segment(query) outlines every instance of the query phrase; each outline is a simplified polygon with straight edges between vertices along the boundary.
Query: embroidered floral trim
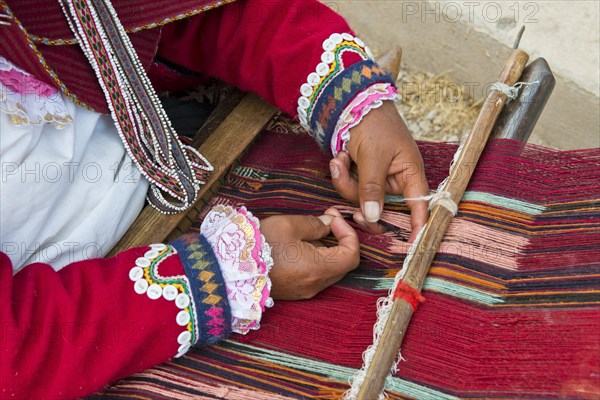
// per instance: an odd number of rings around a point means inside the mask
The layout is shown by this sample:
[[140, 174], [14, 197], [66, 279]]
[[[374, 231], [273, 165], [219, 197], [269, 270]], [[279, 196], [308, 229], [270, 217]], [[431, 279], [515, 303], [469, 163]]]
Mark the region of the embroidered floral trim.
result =
[[35, 77], [15, 66], [0, 55], [0, 111], [10, 115], [13, 123], [18, 126], [51, 124], [58, 128], [62, 128], [73, 121], [64, 101], [58, 90], [40, 81]]
[[356, 95], [376, 83], [387, 83], [394, 84], [393, 78], [373, 61], [372, 53], [361, 40], [348, 33], [335, 33], [323, 42], [323, 51], [321, 61], [316, 67], [316, 71], [309, 74], [306, 82], [300, 88], [300, 96], [298, 100], [298, 118], [303, 128], [311, 132], [321, 147], [325, 150], [330, 148], [330, 142], [339, 117], [346, 106]]
[[324, 41], [322, 46], [324, 51], [321, 56], [321, 63], [318, 64], [315, 72], [310, 73], [307, 78], [307, 82], [302, 85], [300, 89], [301, 95], [298, 100], [298, 115], [302, 126], [306, 129], [310, 129], [310, 122], [315, 103], [321, 94], [325, 86], [337, 75], [344, 69], [344, 64], [341, 57], [344, 52], [354, 52], [360, 56], [363, 60], [374, 59], [370, 50], [362, 41], [362, 40], [347, 33], [333, 33], [329, 38]]
[[273, 306], [273, 301], [269, 296], [271, 284], [268, 274], [273, 264], [270, 247], [259, 230], [261, 223], [245, 207], [235, 210], [228, 206], [218, 205], [209, 212], [202, 223], [201, 232], [211, 246], [220, 265], [225, 284], [232, 317], [232, 331], [243, 334], [251, 330], [259, 329], [259, 323], [265, 308]]
[[177, 341], [180, 346], [175, 357], [180, 357], [188, 351], [190, 347], [198, 341], [198, 323], [196, 313], [196, 308], [191, 291], [190, 283], [187, 277], [183, 275], [164, 277], [159, 274], [158, 269], [161, 262], [168, 257], [178, 254], [174, 247], [163, 244], [153, 244], [143, 257], [137, 258], [135, 266], [129, 271], [129, 277], [134, 283], [134, 291], [141, 295], [145, 294], [152, 300], [163, 298], [168, 301], [173, 301], [180, 310], [176, 317], [176, 323], [185, 329], [178, 336]]
[[369, 87], [357, 95], [346, 107], [340, 116], [331, 139], [330, 147], [334, 157], [341, 151], [347, 151], [347, 143], [350, 139], [350, 129], [359, 124], [366, 115], [372, 110], [382, 106], [384, 100], [398, 101], [398, 94], [396, 89], [391, 83], [378, 83]]

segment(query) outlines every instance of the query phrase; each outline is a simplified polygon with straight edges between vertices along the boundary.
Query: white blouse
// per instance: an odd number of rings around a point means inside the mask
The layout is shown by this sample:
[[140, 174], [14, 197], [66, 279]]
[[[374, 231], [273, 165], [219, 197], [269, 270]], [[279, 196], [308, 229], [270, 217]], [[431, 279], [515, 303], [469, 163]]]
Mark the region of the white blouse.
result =
[[96, 113], [75, 105], [55, 89], [39, 81], [0, 57], [0, 235], [1, 251], [10, 257], [15, 272], [30, 263], [41, 262], [50, 264], [57, 270], [74, 261], [104, 256], [122, 236], [142, 209], [148, 185], [126, 153], [110, 116]]

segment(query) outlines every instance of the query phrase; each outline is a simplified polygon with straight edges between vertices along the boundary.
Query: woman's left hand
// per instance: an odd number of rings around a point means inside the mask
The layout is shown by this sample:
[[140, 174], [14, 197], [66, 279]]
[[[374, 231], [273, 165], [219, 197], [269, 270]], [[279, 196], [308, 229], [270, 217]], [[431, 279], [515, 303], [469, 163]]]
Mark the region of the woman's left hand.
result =
[[[348, 153], [340, 152], [330, 163], [333, 187], [346, 199], [359, 202], [362, 211], [354, 215], [355, 221], [373, 232], [382, 232], [382, 228], [376, 223], [379, 219], [383, 208], [385, 194], [395, 194], [410, 198], [428, 195], [429, 191], [424, 169], [423, 161], [417, 146], [409, 130], [391, 101], [385, 101], [382, 106], [369, 112], [358, 125], [350, 130], [350, 139], [347, 145]], [[408, 200], [407, 204], [411, 212], [411, 221], [412, 233], [409, 241], [413, 241], [416, 235], [428, 220], [428, 202], [421, 200]], [[358, 178], [351, 175], [352, 161], [356, 164], [358, 169]]]

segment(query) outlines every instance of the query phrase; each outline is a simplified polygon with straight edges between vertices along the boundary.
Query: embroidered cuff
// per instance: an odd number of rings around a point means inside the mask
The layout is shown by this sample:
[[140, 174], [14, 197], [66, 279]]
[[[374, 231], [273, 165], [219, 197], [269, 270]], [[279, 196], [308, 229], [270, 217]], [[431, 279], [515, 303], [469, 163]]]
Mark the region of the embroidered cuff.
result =
[[64, 101], [58, 90], [40, 81], [35, 77], [15, 66], [0, 55], [0, 111], [10, 115], [12, 121], [16, 126], [52, 124], [57, 128], [61, 128], [73, 121]]
[[191, 233], [180, 237], [170, 244], [177, 250], [190, 283], [192, 298], [197, 306], [196, 316], [198, 321], [197, 339], [194, 343], [211, 344], [225, 337], [231, 332], [231, 315], [224, 281], [217, 261], [210, 245], [203, 236], [196, 233]]
[[129, 277], [133, 282], [133, 290], [140, 295], [146, 295], [152, 300], [163, 298], [168, 301], [172, 301], [179, 311], [174, 322], [183, 328], [177, 339], [179, 346], [178, 351], [175, 357], [179, 357], [186, 353], [193, 344], [197, 343], [199, 339], [198, 320], [196, 304], [199, 304], [195, 300], [190, 282], [185, 275], [169, 276], [161, 276], [159, 271], [160, 265], [166, 258], [178, 254], [174, 247], [161, 244], [153, 244], [143, 257], [139, 257], [129, 272]]
[[361, 40], [348, 33], [335, 33], [323, 42], [323, 51], [321, 61], [316, 67], [316, 71], [309, 74], [306, 82], [300, 88], [301, 95], [298, 100], [298, 117], [303, 127], [312, 132], [320, 146], [324, 149], [328, 148], [338, 119], [347, 104], [359, 93], [376, 83], [385, 83], [394, 84], [393, 78], [374, 62], [370, 51]]
[[201, 226], [201, 233], [209, 242], [220, 265], [225, 282], [232, 318], [231, 322], [232, 330], [237, 333], [245, 334], [250, 330], [255, 330], [260, 327], [259, 323], [265, 308], [273, 306], [273, 301], [269, 296], [271, 288], [271, 283], [268, 274], [273, 264], [270, 247], [259, 230], [260, 226], [258, 219], [243, 207], [236, 211], [232, 208], [219, 205], [212, 209], [205, 218]]
[[347, 151], [346, 145], [350, 138], [350, 129], [359, 124], [366, 115], [373, 109], [380, 108], [384, 100], [398, 101], [398, 94], [396, 89], [391, 83], [379, 83], [371, 86], [359, 93], [346, 107], [338, 119], [334, 132], [331, 138], [330, 147], [332, 153], [334, 157], [341, 151]]

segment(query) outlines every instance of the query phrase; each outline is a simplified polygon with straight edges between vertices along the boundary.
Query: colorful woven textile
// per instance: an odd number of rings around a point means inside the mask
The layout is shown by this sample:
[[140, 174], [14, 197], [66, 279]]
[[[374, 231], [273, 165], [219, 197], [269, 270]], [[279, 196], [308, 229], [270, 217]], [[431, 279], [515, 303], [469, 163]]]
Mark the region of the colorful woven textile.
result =
[[[600, 149], [561, 152], [504, 140], [490, 142], [433, 264], [423, 294], [427, 298], [415, 313], [404, 341], [398, 374], [386, 384], [389, 398], [449, 399], [466, 397], [491, 398], [599, 398], [600, 389]], [[348, 387], [347, 381], [362, 364], [361, 354], [371, 342], [377, 299], [388, 291], [409, 247], [394, 233], [374, 236], [359, 230], [362, 247], [362, 266], [338, 284], [306, 302], [278, 302], [264, 316], [261, 329], [246, 336], [235, 336], [219, 345], [191, 350], [186, 356], [123, 380], [91, 398], [110, 398], [338, 399]], [[229, 177], [213, 202], [245, 206], [260, 217], [281, 213], [320, 213], [332, 204], [350, 208], [333, 190], [328, 179], [328, 160], [307, 136], [295, 133], [287, 124], [274, 124], [269, 133], [263, 134]], [[420, 143], [431, 188], [447, 175], [449, 162], [457, 146], [453, 144]], [[406, 208], [397, 198], [389, 197], [383, 218], [404, 233], [410, 225]]]

